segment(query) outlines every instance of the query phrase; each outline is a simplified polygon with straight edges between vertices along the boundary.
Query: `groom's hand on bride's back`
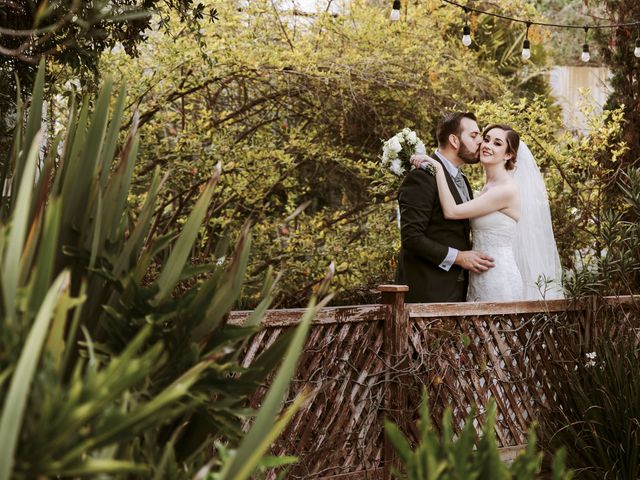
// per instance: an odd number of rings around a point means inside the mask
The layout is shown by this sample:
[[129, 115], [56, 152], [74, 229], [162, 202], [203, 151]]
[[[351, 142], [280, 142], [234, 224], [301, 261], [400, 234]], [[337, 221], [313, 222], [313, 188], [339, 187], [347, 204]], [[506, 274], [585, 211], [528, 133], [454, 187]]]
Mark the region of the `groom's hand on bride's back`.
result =
[[457, 265], [465, 269], [478, 273], [482, 273], [495, 266], [493, 258], [481, 252], [471, 250], [467, 251], [459, 251], [454, 262]]

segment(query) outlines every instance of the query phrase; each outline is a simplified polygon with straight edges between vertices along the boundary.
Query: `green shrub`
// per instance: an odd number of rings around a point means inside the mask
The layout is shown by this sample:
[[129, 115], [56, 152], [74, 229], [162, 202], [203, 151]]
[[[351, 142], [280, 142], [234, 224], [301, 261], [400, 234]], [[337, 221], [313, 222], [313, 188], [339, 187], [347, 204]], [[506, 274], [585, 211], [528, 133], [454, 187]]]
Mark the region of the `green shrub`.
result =
[[[467, 106], [473, 99], [498, 100], [510, 91], [525, 92], [525, 78], [541, 72], [531, 63], [525, 77], [520, 52], [523, 34], [500, 22], [473, 15], [474, 31], [483, 36], [473, 48], [465, 48], [460, 42], [460, 9], [435, 2], [419, 2], [410, 6], [409, 21], [393, 23], [388, 20], [388, 5], [382, 8], [367, 1], [354, 1], [337, 16], [293, 17], [266, 0], [247, 1], [239, 13], [236, 0], [217, 1], [220, 21], [204, 28], [201, 47], [187, 34], [172, 36], [154, 31], [135, 61], [118, 52], [105, 52], [101, 68], [131, 80], [133, 95], [140, 100], [142, 156], [138, 169], [142, 179], [157, 165], [173, 169], [163, 198], [177, 218], [185, 217], [180, 210], [191, 203], [200, 184], [221, 160], [224, 174], [216, 188], [216, 215], [207, 222], [193, 256], [210, 254], [209, 240], [227, 229], [237, 232], [248, 217], [255, 221], [255, 241], [248, 269], [250, 276], [242, 296], [244, 305], [256, 305], [263, 272], [270, 266], [287, 271], [275, 301], [278, 305], [303, 306], [322, 278], [330, 260], [336, 263], [336, 303], [369, 303], [377, 300], [376, 284], [392, 282], [400, 239], [396, 219], [396, 197], [399, 179], [379, 166], [381, 142], [404, 127], [414, 128], [431, 148], [435, 143], [434, 126], [444, 110]], [[503, 12], [536, 14], [529, 2], [506, 0], [500, 4]], [[301, 205], [305, 209], [291, 218]]]
[[577, 355], [576, 360], [552, 365], [548, 373], [551, 388], [555, 393], [555, 397], [543, 415], [541, 421], [545, 450], [552, 450], [560, 445], [566, 445], [568, 466], [575, 469], [576, 477], [582, 479], [597, 479], [610, 478], [629, 480], [640, 478], [640, 379], [636, 373], [640, 370], [640, 349], [637, 344], [636, 334], [629, 324], [618, 325], [620, 334], [613, 338], [605, 333], [592, 344], [593, 351]]
[[[442, 432], [438, 433], [433, 426], [426, 393], [420, 408], [419, 437], [417, 445], [413, 451], [410, 444], [393, 422], [385, 421], [385, 430], [400, 458], [402, 466], [401, 471], [395, 471], [395, 477], [416, 480], [504, 480], [508, 479], [527, 480], [534, 479], [541, 469], [542, 453], [536, 451], [536, 436], [533, 426], [529, 431], [527, 448], [509, 466], [501, 461], [495, 436], [496, 409], [494, 401], [490, 403], [482, 435], [476, 445], [476, 432], [473, 422], [473, 411], [467, 419], [460, 433], [456, 436], [453, 429], [451, 408], [447, 408], [443, 414]], [[551, 477], [555, 480], [570, 480], [573, 474], [564, 468], [565, 454], [561, 449], [555, 457]]]

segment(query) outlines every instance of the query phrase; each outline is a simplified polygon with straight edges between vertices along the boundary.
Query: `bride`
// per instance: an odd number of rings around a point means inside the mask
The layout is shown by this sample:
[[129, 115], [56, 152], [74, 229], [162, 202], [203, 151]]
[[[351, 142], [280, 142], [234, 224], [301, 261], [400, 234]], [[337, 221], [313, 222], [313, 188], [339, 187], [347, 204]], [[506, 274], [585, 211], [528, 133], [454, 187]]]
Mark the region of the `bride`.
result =
[[449, 219], [471, 219], [471, 224], [474, 250], [482, 251], [495, 258], [495, 267], [483, 273], [471, 272], [467, 301], [506, 301], [551, 299], [564, 298], [561, 286], [561, 268], [552, 229], [548, 201], [543, 179], [527, 146], [521, 142], [517, 133], [507, 125], [494, 124], [485, 128], [480, 149], [480, 161], [484, 167], [486, 182], [479, 195], [467, 202], [457, 204], [449, 189], [441, 164], [432, 158], [421, 156], [412, 158], [412, 163], [419, 168], [428, 162], [435, 168], [438, 193], [445, 217]]

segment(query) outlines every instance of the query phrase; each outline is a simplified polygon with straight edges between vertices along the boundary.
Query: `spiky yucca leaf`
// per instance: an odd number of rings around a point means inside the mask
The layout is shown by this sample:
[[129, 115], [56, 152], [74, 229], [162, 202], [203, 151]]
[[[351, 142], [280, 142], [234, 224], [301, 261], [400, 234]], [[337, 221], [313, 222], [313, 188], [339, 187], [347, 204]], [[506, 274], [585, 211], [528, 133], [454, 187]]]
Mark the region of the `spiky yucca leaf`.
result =
[[[18, 127], [7, 174], [14, 186], [3, 200], [0, 235], [2, 313], [5, 327], [0, 332], [0, 402], [3, 406], [2, 429], [3, 478], [27, 479], [42, 476], [88, 476], [100, 474], [154, 474], [161, 470], [186, 479], [193, 475], [214, 437], [237, 445], [241, 439], [247, 399], [282, 358], [285, 342], [278, 342], [247, 369], [238, 364], [238, 351], [258, 329], [260, 317], [269, 305], [266, 299], [245, 327], [226, 326], [224, 320], [241, 292], [251, 239], [247, 228], [242, 232], [234, 254], [224, 267], [211, 263], [193, 269], [187, 256], [198, 239], [214, 193], [216, 177], [207, 184], [183, 229], [178, 226], [160, 236], [151, 227], [164, 212], [156, 204], [163, 182], [157, 171], [141, 208], [128, 204], [139, 142], [136, 117], [121, 147], [117, 146], [126, 95], [121, 87], [114, 106], [110, 106], [112, 83], [106, 81], [95, 102], [70, 100], [67, 131], [51, 143], [36, 134], [40, 121], [45, 69], [41, 66], [32, 99], [25, 135]], [[247, 476], [283, 424], [273, 422], [308, 327], [308, 316], [288, 351], [283, 368], [254, 429], [235, 458], [249, 454], [247, 463], [238, 467]], [[69, 296], [52, 311], [48, 294], [52, 279], [64, 272], [68, 279]], [[210, 277], [181, 292], [175, 290], [176, 284], [197, 273]], [[148, 273], [160, 254], [167, 259], [157, 276]], [[264, 297], [271, 298], [273, 283], [269, 279]], [[39, 313], [46, 307], [48, 330]], [[39, 332], [36, 343], [27, 335], [29, 331]], [[40, 165], [41, 176], [36, 182], [34, 173]], [[217, 255], [227, 255], [226, 248], [219, 248]], [[22, 371], [29, 381], [16, 377]]]

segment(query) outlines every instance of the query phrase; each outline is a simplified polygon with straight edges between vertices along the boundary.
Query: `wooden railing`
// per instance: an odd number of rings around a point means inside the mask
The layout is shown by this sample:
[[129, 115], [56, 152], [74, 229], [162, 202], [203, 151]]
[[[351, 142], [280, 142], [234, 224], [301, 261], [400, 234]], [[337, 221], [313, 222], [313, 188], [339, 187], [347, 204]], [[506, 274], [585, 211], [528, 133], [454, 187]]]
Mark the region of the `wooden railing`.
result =
[[[405, 286], [379, 286], [383, 301], [375, 305], [324, 308], [316, 316], [289, 392], [288, 403], [303, 389], [311, 390], [310, 400], [296, 415], [272, 450], [274, 455], [295, 455], [300, 460], [289, 473], [288, 478], [390, 478], [390, 468], [397, 459], [383, 432], [383, 418], [391, 418], [410, 436], [416, 437], [415, 419], [423, 388], [428, 392], [434, 422], [437, 426], [446, 406], [452, 407], [454, 428], [459, 428], [473, 407], [477, 408], [474, 423], [479, 429], [490, 399], [495, 400], [497, 407], [496, 435], [504, 457], [509, 457], [523, 447], [528, 427], [541, 405], [554, 397], [545, 378], [550, 362], [563, 361], [565, 349], [588, 351], [596, 312], [602, 312], [602, 305], [623, 308], [638, 301], [638, 297], [608, 297], [596, 303], [592, 300], [572, 302], [562, 300], [533, 302], [429, 304], [404, 304]], [[299, 322], [305, 309], [270, 310], [262, 322], [263, 330], [257, 334], [244, 353], [243, 365], [247, 366], [284, 333]], [[576, 324], [575, 335], [558, 339], [558, 326], [564, 322]], [[242, 324], [250, 312], [232, 312], [229, 323]], [[259, 407], [264, 389], [252, 399], [252, 407]]]

